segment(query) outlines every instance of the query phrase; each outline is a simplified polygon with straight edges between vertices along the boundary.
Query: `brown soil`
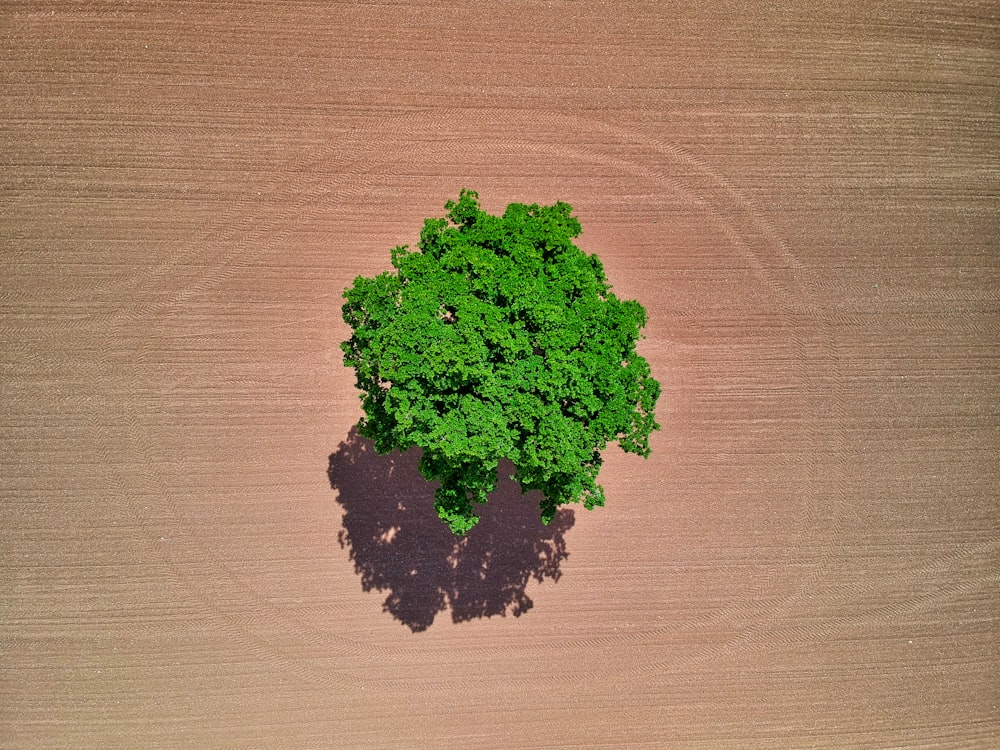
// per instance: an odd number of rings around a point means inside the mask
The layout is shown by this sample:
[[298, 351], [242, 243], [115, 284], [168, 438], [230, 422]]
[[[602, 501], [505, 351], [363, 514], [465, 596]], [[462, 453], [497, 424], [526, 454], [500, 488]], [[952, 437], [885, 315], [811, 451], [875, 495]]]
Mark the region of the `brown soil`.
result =
[[[1000, 341], [998, 19], [995, 2], [857, 3], [486, 3], [116, 3], [7, 0], [0, 9], [2, 459], [0, 545], [0, 745], [9, 748], [872, 748], [991, 747], [1000, 741], [1000, 465]], [[502, 486], [478, 535], [459, 547], [436, 526], [410, 455], [379, 458], [350, 429], [360, 414], [351, 374], [340, 365], [340, 292], [359, 274], [373, 274], [465, 185], [494, 213], [511, 201], [572, 203], [585, 229], [580, 245], [602, 257], [618, 295], [641, 300], [651, 315], [642, 350], [664, 387], [653, 456], [646, 462], [611, 451], [602, 477], [610, 503], [596, 511], [568, 510], [545, 529], [512, 484]]]

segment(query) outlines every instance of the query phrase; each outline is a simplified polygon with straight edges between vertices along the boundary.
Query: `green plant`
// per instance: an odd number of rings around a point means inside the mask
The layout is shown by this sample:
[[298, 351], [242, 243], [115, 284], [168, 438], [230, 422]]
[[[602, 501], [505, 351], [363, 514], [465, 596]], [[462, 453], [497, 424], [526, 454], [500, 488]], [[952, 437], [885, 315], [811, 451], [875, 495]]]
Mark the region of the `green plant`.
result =
[[582, 230], [568, 203], [549, 206], [510, 204], [501, 217], [480, 210], [477, 193], [463, 189], [458, 200], [446, 202], [447, 218], [425, 220], [416, 252], [403, 245], [391, 251], [393, 271], [369, 278], [359, 276], [345, 293], [344, 319], [354, 333], [342, 346], [345, 364], [355, 368], [364, 414], [358, 429], [382, 453], [421, 447], [420, 471], [427, 480], [438, 480], [435, 510], [457, 535], [465, 534], [478, 521], [472, 503], [484, 503], [496, 484], [499, 459], [510, 459], [522, 490], [541, 490], [540, 517], [548, 524], [561, 504], [582, 501], [587, 509], [605, 504], [604, 490], [596, 481], [608, 441], [617, 441], [622, 450], [648, 457], [650, 432], [658, 428], [653, 411], [661, 389], [644, 358], [634, 350], [647, 316], [639, 302], [618, 300], [611, 291], [599, 259], [580, 250], [571, 242]]

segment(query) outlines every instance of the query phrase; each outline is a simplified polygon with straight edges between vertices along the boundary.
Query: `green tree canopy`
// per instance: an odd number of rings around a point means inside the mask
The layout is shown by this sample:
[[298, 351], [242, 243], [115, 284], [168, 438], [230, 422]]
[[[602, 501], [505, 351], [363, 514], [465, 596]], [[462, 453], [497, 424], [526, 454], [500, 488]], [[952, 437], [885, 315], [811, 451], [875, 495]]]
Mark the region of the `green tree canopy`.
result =
[[355, 368], [364, 414], [358, 429], [382, 453], [421, 447], [420, 471], [427, 480], [439, 480], [434, 509], [455, 534], [464, 535], [478, 520], [472, 503], [484, 503], [496, 485], [499, 460], [510, 459], [522, 490], [541, 490], [540, 517], [548, 524], [562, 504], [582, 501], [587, 509], [604, 505], [604, 490], [596, 481], [608, 441], [617, 441], [622, 450], [648, 457], [650, 432], [658, 427], [653, 412], [661, 388], [635, 347], [646, 321], [645, 309], [636, 301], [621, 301], [612, 293], [598, 256], [585, 254], [571, 242], [582, 230], [568, 203], [549, 206], [510, 204], [501, 217], [480, 210], [477, 192], [462, 190], [458, 201], [446, 202], [447, 218], [425, 220], [416, 252], [403, 245], [391, 251], [393, 270], [371, 278], [358, 277], [345, 293], [344, 319], [354, 333], [343, 345], [345, 364]]

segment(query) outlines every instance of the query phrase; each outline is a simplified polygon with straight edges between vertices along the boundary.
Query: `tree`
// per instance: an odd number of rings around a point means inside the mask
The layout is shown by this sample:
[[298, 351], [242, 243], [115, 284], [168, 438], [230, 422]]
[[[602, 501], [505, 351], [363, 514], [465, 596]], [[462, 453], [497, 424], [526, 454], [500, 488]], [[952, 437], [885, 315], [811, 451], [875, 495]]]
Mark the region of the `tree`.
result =
[[402, 245], [390, 253], [394, 270], [369, 278], [359, 276], [344, 294], [343, 317], [354, 333], [342, 346], [345, 364], [355, 369], [364, 413], [358, 432], [373, 441], [378, 454], [421, 447], [420, 471], [426, 480], [441, 482], [435, 493], [435, 511], [457, 536], [465, 534], [478, 522], [473, 503], [485, 503], [496, 485], [499, 460], [510, 459], [522, 490], [541, 490], [540, 516], [547, 525], [562, 504], [582, 501], [587, 510], [605, 503], [604, 490], [596, 481], [608, 441], [616, 441], [624, 451], [648, 457], [650, 432], [659, 428], [653, 413], [661, 388], [635, 347], [647, 317], [640, 303], [615, 298], [598, 257], [584, 253], [571, 242], [582, 230], [566, 202], [549, 206], [510, 204], [501, 217], [481, 211], [476, 191], [462, 190], [458, 200], [446, 202], [447, 218], [425, 220], [416, 252]]

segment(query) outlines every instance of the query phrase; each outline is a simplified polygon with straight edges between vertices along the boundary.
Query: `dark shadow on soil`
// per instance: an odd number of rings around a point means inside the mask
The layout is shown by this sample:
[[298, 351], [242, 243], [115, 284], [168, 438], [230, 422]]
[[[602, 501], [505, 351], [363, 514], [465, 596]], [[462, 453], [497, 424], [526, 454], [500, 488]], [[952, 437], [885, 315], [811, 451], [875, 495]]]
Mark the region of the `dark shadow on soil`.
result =
[[501, 464], [499, 485], [486, 504], [477, 508], [482, 520], [463, 538], [454, 536], [433, 510], [435, 485], [424, 480], [418, 471], [419, 449], [379, 456], [370, 440], [360, 437], [354, 427], [347, 438], [329, 458], [328, 476], [345, 514], [338, 542], [349, 552], [365, 591], [388, 591], [383, 608], [415, 632], [428, 629], [439, 612], [450, 610], [454, 623], [510, 613], [518, 617], [534, 605], [525, 591], [529, 581], [559, 580], [561, 562], [567, 557], [565, 534], [575, 521], [572, 510], [562, 509], [547, 527], [540, 522], [538, 504], [541, 496], [539, 492], [522, 493], [518, 484], [507, 477], [514, 472], [511, 464]]

